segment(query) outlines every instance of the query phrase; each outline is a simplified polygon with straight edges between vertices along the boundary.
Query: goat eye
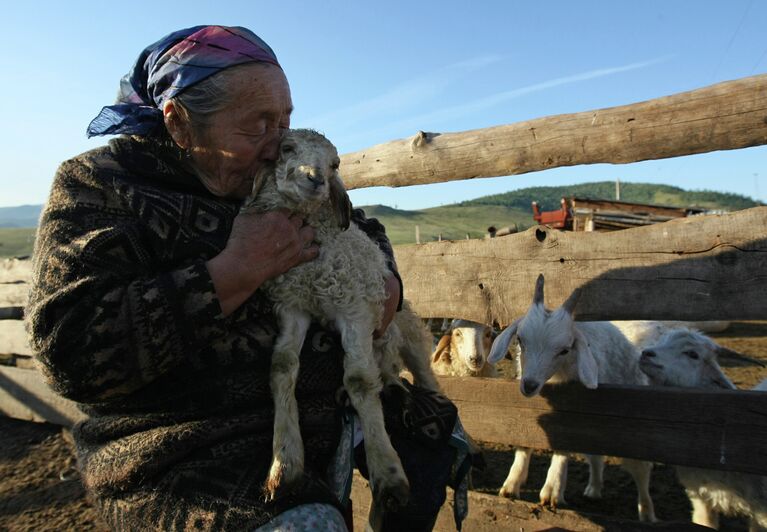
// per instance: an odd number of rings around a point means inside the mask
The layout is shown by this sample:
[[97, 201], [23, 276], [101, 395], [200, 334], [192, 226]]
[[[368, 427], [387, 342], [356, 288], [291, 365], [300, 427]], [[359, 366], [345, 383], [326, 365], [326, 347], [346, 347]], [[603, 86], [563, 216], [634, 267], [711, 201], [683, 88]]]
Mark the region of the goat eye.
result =
[[563, 348], [558, 354], [558, 356], [563, 356], [568, 354], [570, 350], [569, 348]]
[[293, 145], [289, 144], [286, 143], [281, 146], [281, 152], [284, 154], [295, 153], [295, 148]]
[[331, 170], [335, 171], [339, 169], [340, 164], [338, 163], [334, 163], [330, 165]]
[[456, 330], [455, 333], [457, 337], [461, 337], [462, 336], [462, 332], [460, 330]]
[[695, 351], [684, 351], [683, 354], [688, 357], [694, 360], [700, 359], [699, 358], [699, 356], [697, 352]]

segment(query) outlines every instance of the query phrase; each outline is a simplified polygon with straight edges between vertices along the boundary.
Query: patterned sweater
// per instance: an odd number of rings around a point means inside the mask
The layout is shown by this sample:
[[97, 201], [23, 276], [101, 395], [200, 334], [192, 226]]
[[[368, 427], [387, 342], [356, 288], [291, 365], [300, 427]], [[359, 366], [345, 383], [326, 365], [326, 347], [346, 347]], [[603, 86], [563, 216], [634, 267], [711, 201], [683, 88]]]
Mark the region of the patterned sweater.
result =
[[[259, 290], [234, 314], [224, 318], [204, 262], [223, 250], [240, 204], [212, 196], [187, 170], [176, 154], [155, 141], [123, 136], [60, 165], [39, 225], [34, 256], [33, 283], [26, 317], [30, 340], [50, 385], [60, 394], [77, 402], [90, 417], [74, 429], [82, 479], [113, 529], [182, 529], [233, 530], [254, 529], [289, 507], [305, 502], [337, 502], [323, 481], [325, 469], [338, 440], [339, 421], [336, 393], [342, 385], [342, 353], [338, 336], [316, 324], [310, 331], [302, 355], [297, 391], [307, 468], [304, 481], [272, 503], [265, 503], [261, 489], [270, 464], [273, 416], [269, 382], [270, 353], [277, 328], [270, 303]], [[392, 252], [382, 226], [357, 209], [352, 219], [392, 257]]]

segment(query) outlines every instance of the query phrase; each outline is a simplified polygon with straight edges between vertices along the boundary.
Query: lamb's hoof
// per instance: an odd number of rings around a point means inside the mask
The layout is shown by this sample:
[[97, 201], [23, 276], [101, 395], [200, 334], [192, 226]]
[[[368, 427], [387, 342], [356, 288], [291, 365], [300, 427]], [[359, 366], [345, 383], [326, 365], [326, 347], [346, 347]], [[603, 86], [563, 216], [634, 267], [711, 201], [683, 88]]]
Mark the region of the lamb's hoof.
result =
[[274, 460], [271, 466], [269, 474], [264, 485], [264, 501], [269, 502], [274, 501], [281, 493], [286, 491], [302, 477], [302, 467], [294, 465], [292, 466], [287, 462], [281, 462]]
[[392, 478], [387, 482], [372, 482], [373, 486], [373, 497], [385, 511], [390, 511], [395, 512], [405, 507], [409, 499], [410, 491], [409, 484], [403, 474], [403, 478]]
[[587, 486], [584, 491], [583, 495], [587, 498], [592, 499], [601, 499], [602, 495], [601, 488], [596, 487], [592, 486]]
[[544, 485], [539, 495], [540, 497], [540, 504], [543, 506], [549, 506], [553, 510], [560, 506], [566, 505], [563, 493], [561, 496], [556, 489], [548, 485]]
[[499, 496], [511, 499], [520, 499], [520, 492], [521, 486], [516, 485], [509, 483], [508, 487], [505, 482], [499, 492]]

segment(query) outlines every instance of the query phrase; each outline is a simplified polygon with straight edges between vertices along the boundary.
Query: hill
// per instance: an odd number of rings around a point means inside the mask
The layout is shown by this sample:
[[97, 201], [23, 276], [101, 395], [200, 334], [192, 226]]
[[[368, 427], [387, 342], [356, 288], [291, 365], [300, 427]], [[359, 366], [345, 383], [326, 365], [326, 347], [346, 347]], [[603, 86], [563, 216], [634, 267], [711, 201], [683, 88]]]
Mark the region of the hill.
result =
[[[561, 197], [579, 196], [595, 199], [615, 199], [615, 183], [610, 181], [557, 187], [531, 187], [465, 201], [457, 204], [415, 211], [402, 211], [378, 205], [362, 207], [368, 216], [378, 218], [386, 227], [387, 233], [394, 244], [415, 243], [415, 225], [419, 226], [421, 242], [440, 239], [458, 239], [483, 237], [490, 226], [499, 228], [515, 224], [522, 231], [533, 225], [531, 202], [536, 200], [543, 210], [559, 209]], [[621, 201], [681, 207], [698, 207], [711, 210], [735, 211], [760, 205], [760, 203], [741, 195], [708, 191], [688, 191], [675, 186], [638, 183], [621, 183]]]
[[23, 206], [5, 207], [0, 207], [0, 227], [36, 227], [42, 209], [42, 205], [21, 205]]

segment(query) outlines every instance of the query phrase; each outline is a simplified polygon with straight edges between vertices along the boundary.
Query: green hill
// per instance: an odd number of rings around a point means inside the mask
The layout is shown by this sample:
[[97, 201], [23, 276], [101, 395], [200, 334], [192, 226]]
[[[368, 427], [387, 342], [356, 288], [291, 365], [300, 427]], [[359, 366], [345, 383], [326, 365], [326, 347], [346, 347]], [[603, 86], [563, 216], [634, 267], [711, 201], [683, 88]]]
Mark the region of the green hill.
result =
[[[404, 211], [378, 205], [362, 207], [368, 216], [377, 218], [387, 227], [387, 233], [394, 244], [415, 243], [415, 225], [419, 226], [421, 242], [443, 239], [479, 238], [485, 235], [488, 227], [493, 226], [500, 228], [516, 224], [521, 232], [533, 225], [531, 202], [536, 200], [543, 210], [559, 209], [561, 197], [579, 196], [595, 199], [615, 199], [615, 182], [609, 181], [558, 187], [531, 187], [462, 202], [457, 204], [415, 211]], [[741, 195], [708, 191], [687, 191], [675, 186], [637, 183], [621, 183], [621, 201], [681, 207], [697, 207], [714, 210], [735, 211], [760, 205], [760, 203]]]

